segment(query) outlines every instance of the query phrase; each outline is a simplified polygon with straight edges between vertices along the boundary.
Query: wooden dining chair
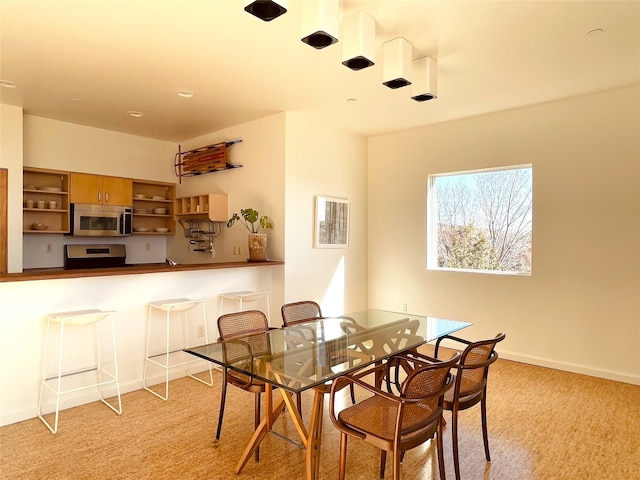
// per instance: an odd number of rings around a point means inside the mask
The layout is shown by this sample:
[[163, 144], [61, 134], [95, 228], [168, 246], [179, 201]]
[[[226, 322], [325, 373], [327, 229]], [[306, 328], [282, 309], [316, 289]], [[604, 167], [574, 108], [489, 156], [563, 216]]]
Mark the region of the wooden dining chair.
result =
[[[249, 310], [226, 314], [219, 317], [217, 323], [220, 337], [219, 341], [225, 342], [225, 360], [229, 363], [245, 361], [250, 361], [254, 355], [269, 353], [268, 335], [257, 335], [269, 331], [268, 320], [263, 312], [256, 310]], [[220, 406], [216, 435], [216, 439], [220, 438], [225, 406], [227, 383], [255, 394], [254, 415], [254, 425], [257, 430], [261, 420], [260, 410], [261, 400], [261, 395], [265, 390], [265, 383], [249, 376], [225, 367], [223, 371], [222, 386]], [[259, 461], [259, 447], [255, 453], [255, 460]], [[240, 339], [249, 335], [254, 335], [249, 337]]]
[[[393, 480], [400, 480], [400, 462], [406, 451], [419, 445], [436, 436], [438, 462], [441, 480], [446, 479], [443, 455], [442, 428], [443, 400], [445, 392], [453, 386], [453, 377], [449, 370], [459, 361], [459, 354], [444, 362], [415, 353], [405, 355], [400, 354], [393, 357], [385, 364], [380, 364], [364, 371], [339, 377], [333, 383], [330, 399], [330, 419], [341, 435], [340, 444], [339, 480], [345, 480], [346, 468], [347, 440], [349, 436], [363, 440], [381, 450], [380, 465], [380, 478], [384, 478], [387, 451], [393, 452]], [[380, 369], [386, 370], [385, 376], [389, 376], [389, 370], [395, 368], [394, 364], [400, 361], [409, 362], [414, 367], [400, 385], [400, 392], [396, 395], [382, 390], [363, 381], [362, 378]], [[353, 385], [365, 391], [369, 396], [356, 404], [345, 408], [337, 413], [336, 392], [348, 385]]]
[[443, 408], [452, 412], [452, 435], [454, 467], [456, 480], [460, 479], [459, 453], [458, 446], [458, 411], [470, 408], [480, 402], [483, 439], [486, 461], [491, 462], [490, 457], [487, 427], [486, 404], [486, 396], [488, 380], [489, 366], [499, 358], [495, 348], [496, 344], [505, 339], [505, 333], [498, 333], [495, 338], [473, 342], [451, 335], [443, 336], [436, 341], [434, 354], [437, 358], [442, 341], [451, 341], [458, 345], [465, 345], [458, 364], [454, 365], [455, 377], [454, 387], [445, 394]]
[[322, 317], [321, 307], [315, 301], [300, 301], [282, 305], [281, 309], [281, 313], [284, 327]]

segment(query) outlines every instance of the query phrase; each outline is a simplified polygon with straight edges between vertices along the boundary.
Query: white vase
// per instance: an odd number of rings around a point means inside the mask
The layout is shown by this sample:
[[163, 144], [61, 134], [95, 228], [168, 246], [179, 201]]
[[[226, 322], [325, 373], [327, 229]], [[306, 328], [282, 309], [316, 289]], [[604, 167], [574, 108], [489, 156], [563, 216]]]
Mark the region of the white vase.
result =
[[262, 261], [266, 260], [267, 234], [249, 234], [248, 237], [249, 261]]

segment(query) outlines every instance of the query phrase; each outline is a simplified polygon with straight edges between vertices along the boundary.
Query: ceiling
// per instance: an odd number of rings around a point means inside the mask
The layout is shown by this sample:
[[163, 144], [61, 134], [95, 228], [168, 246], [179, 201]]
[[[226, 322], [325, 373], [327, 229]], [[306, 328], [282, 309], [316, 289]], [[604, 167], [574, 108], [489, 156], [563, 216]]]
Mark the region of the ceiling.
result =
[[[363, 10], [376, 20], [376, 65], [356, 72], [342, 65], [342, 41], [319, 51], [301, 42], [301, 9], [304, 1], [289, 0], [287, 14], [266, 23], [245, 12], [243, 0], [90, 0], [60, 1], [0, 0], [0, 80], [14, 82], [18, 88], [0, 88], [0, 102], [21, 107], [27, 114], [169, 141], [178, 142], [284, 111], [309, 112], [320, 122], [367, 136], [638, 84], [640, 80], [640, 1], [401, 1], [341, 1], [341, 16]], [[382, 42], [401, 36], [413, 45], [413, 58], [432, 56], [438, 63], [438, 98], [421, 104], [410, 99], [410, 87], [392, 90], [382, 85]], [[178, 89], [191, 90], [196, 96], [186, 99], [175, 94]], [[126, 112], [140, 111], [145, 115], [135, 119]]]

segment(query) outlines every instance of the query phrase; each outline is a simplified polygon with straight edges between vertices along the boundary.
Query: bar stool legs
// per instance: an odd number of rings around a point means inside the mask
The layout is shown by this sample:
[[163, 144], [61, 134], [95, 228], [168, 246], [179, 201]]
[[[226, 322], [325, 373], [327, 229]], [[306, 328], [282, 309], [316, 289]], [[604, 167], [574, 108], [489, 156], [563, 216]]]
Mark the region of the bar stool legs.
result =
[[[118, 376], [114, 318], [115, 311], [94, 310], [88, 310], [50, 314], [46, 316], [47, 322], [38, 405], [38, 416], [51, 432], [53, 434], [57, 433], [60, 407], [60, 398], [64, 394], [94, 387], [98, 388], [101, 401], [118, 415], [122, 414], [122, 408]], [[96, 346], [95, 353], [95, 364], [75, 371], [63, 372], [63, 353], [66, 347], [65, 338], [65, 332], [67, 328], [85, 326], [93, 327], [95, 331]], [[113, 358], [113, 367], [111, 371], [106, 368], [103, 359], [100, 325], [105, 319], [110, 321], [111, 346]], [[55, 375], [51, 376], [48, 367], [48, 362], [51, 338], [51, 331], [54, 324], [59, 324], [59, 340]], [[45, 391], [51, 391], [56, 397], [53, 424], [46, 420], [43, 411], [43, 399]], [[74, 386], [70, 381], [73, 376], [90, 373], [95, 371], [96, 379], [92, 382]], [[108, 402], [104, 395], [103, 387], [114, 384], [116, 389], [117, 407]]]
[[[187, 347], [188, 339], [187, 319], [188, 312], [201, 305], [202, 317], [202, 325], [204, 336], [204, 343], [209, 343], [206, 322], [205, 300], [193, 300], [185, 298], [177, 299], [156, 301], [148, 303], [148, 321], [145, 362], [143, 376], [143, 388], [164, 401], [168, 400], [169, 390], [169, 370], [174, 367], [185, 366], [194, 363], [201, 363], [203, 360], [195, 359], [181, 350]], [[152, 353], [151, 342], [153, 328], [153, 313], [155, 309], [165, 313], [165, 328], [164, 351], [160, 353]], [[183, 332], [185, 343], [182, 347], [172, 350], [170, 346], [172, 313], [180, 313], [183, 317]], [[153, 390], [147, 383], [147, 373], [149, 364], [161, 367], [164, 371], [164, 395]], [[209, 381], [204, 380], [191, 373], [187, 370], [187, 375], [196, 380], [208, 386], [213, 386], [213, 378], [211, 364], [207, 362]], [[182, 355], [182, 360], [174, 359]]]

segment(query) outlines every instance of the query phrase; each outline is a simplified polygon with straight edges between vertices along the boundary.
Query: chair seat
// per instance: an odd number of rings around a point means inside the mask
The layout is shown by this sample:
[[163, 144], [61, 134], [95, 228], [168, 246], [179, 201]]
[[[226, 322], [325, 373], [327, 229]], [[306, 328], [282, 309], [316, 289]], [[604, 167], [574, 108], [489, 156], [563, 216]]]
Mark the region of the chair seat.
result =
[[58, 323], [62, 323], [73, 326], [86, 325], [102, 321], [110, 315], [116, 313], [115, 311], [107, 311], [96, 309], [91, 309], [89, 310], [63, 312], [48, 314], [47, 317], [52, 321]]
[[[392, 441], [395, 433], [394, 428], [398, 413], [398, 404], [380, 396], [373, 396], [341, 411], [338, 418], [346, 424], [362, 433], [369, 434]], [[425, 405], [406, 405], [402, 420], [401, 435], [404, 436], [423, 429], [432, 423], [435, 434], [438, 417], [434, 418], [434, 410]]]

